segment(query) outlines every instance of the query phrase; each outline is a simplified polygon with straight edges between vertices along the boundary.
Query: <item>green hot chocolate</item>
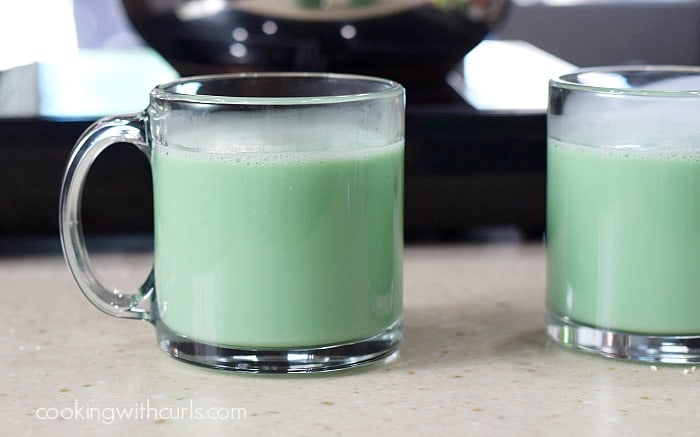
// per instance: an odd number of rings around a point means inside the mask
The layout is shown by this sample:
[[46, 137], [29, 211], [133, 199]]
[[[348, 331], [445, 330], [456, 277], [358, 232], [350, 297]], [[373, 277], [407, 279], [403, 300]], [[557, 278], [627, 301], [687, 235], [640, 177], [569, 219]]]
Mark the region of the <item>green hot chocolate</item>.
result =
[[563, 143], [550, 138], [548, 146], [548, 190], [547, 205], [548, 283], [547, 306], [552, 313], [592, 327], [632, 333], [664, 335], [697, 334], [700, 330], [700, 163], [700, 152], [689, 147], [682, 150], [623, 147], [619, 148], [593, 147]]
[[402, 308], [402, 269], [403, 143], [389, 146], [343, 151], [266, 153], [262, 152], [194, 153], [172, 146], [154, 148], [152, 159], [155, 206], [155, 272], [159, 317], [168, 328], [193, 340], [222, 346], [288, 348], [319, 346], [344, 343], [378, 334], [400, 319]]

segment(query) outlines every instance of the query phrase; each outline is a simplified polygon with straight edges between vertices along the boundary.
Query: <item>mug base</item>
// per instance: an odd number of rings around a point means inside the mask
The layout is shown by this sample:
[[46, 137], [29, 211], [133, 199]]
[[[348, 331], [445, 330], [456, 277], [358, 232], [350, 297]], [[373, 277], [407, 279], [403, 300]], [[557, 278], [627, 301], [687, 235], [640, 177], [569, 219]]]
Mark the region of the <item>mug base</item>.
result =
[[634, 334], [593, 327], [575, 322], [566, 317], [547, 312], [546, 317], [546, 328], [549, 338], [561, 345], [570, 348], [584, 351], [605, 357], [643, 362], [673, 364], [695, 364], [700, 363], [700, 335], [667, 335], [654, 335]]
[[167, 326], [160, 322], [156, 324], [160, 349], [178, 360], [213, 369], [245, 373], [276, 374], [314, 373], [341, 370], [377, 362], [391, 358], [397, 353], [402, 336], [402, 321], [397, 321], [388, 329], [372, 337], [347, 343], [319, 347], [286, 349], [269, 348], [251, 349], [215, 345], [199, 342], [170, 330]]

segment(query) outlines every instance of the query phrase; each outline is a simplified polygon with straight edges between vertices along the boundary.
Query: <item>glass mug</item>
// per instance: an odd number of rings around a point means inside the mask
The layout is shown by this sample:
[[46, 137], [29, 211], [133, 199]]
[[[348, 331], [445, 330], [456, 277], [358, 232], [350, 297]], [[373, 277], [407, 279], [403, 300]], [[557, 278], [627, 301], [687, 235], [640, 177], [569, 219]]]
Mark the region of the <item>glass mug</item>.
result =
[[[63, 252], [74, 278], [86, 297], [101, 310], [113, 316], [148, 320], [154, 324], [161, 349], [175, 358], [207, 367], [245, 372], [290, 373], [341, 369], [388, 358], [396, 352], [402, 335], [403, 171], [405, 91], [399, 84], [385, 79], [337, 74], [264, 73], [192, 77], [157, 86], [150, 93], [150, 106], [140, 114], [104, 118], [87, 129], [72, 151], [62, 186], [60, 205], [60, 229]], [[154, 260], [152, 272], [140, 289], [130, 292], [108, 289], [95, 276], [86, 251], [80, 217], [80, 202], [83, 183], [95, 157], [116, 142], [131, 142], [149, 158], [152, 170], [154, 205]]]
[[665, 66], [585, 68], [551, 81], [548, 116], [547, 207], [547, 327], [550, 337], [561, 344], [607, 356], [641, 361], [679, 364], [700, 362], [700, 122], [700, 68]]

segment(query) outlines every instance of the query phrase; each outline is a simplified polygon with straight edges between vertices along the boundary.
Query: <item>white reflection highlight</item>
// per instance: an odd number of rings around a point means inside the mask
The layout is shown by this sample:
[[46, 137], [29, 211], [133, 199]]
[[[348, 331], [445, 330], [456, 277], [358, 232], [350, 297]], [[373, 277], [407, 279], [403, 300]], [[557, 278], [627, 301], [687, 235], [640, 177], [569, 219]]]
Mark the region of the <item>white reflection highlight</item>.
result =
[[628, 81], [624, 76], [615, 73], [593, 72], [582, 74], [579, 76], [580, 84], [605, 88], [630, 88]]
[[55, 62], [77, 54], [78, 46], [72, 0], [22, 0], [11, 2], [0, 2], [0, 67], [0, 71], [37, 62]]
[[185, 21], [193, 20], [214, 15], [226, 9], [227, 5], [226, 0], [199, 0], [201, 1], [187, 2], [181, 5], [175, 12], [176, 15], [180, 20]]
[[352, 25], [345, 25], [341, 27], [340, 31], [340, 35], [345, 39], [352, 39], [356, 37], [357, 33], [357, 29]]
[[273, 21], [265, 21], [262, 26], [262, 32], [268, 35], [273, 35], [277, 33], [278, 29], [278, 25]]
[[248, 51], [247, 47], [243, 44], [239, 43], [235, 43], [230, 46], [229, 51], [232, 56], [237, 58], [241, 58], [246, 56], [248, 52]]
[[481, 42], [464, 57], [462, 74], [454, 74], [448, 77], [448, 83], [461, 94], [476, 108], [482, 110], [528, 110], [545, 111], [548, 103], [548, 79], [573, 71], [575, 66], [523, 41], [486, 40]]
[[240, 27], [233, 29], [232, 36], [234, 40], [239, 42], [243, 42], [247, 40], [249, 36], [249, 33], [246, 28]]

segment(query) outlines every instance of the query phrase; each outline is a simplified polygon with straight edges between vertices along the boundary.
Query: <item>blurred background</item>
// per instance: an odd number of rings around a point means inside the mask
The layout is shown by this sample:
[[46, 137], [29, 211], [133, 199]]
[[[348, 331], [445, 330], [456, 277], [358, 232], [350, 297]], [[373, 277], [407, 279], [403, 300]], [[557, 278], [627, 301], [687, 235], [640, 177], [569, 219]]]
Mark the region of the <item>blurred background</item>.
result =
[[[622, 64], [700, 64], [700, 0], [250, 0], [0, 0], [0, 225], [0, 251], [16, 250], [37, 239], [57, 246], [58, 195], [63, 170], [74, 141], [90, 123], [103, 115], [141, 111], [148, 104], [148, 92], [154, 85], [183, 75], [243, 71], [329, 71], [377, 75], [397, 80], [407, 87], [405, 227], [407, 242], [458, 240], [540, 239], [544, 228], [545, 194], [545, 116], [548, 78], [579, 66]], [[152, 231], [152, 198], [148, 161], [135, 148], [120, 144], [106, 151], [97, 161], [88, 179], [83, 205], [84, 230], [90, 235], [148, 236]]]

